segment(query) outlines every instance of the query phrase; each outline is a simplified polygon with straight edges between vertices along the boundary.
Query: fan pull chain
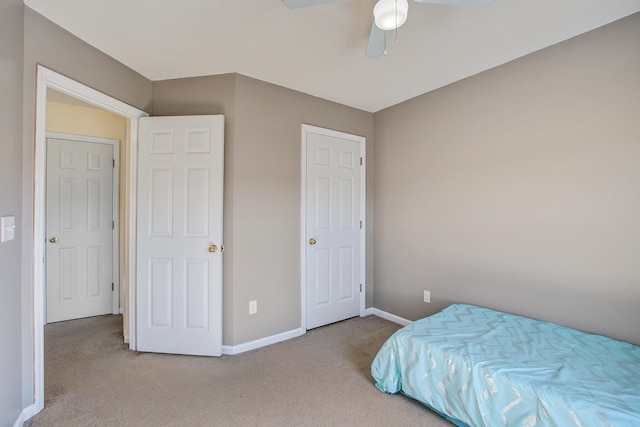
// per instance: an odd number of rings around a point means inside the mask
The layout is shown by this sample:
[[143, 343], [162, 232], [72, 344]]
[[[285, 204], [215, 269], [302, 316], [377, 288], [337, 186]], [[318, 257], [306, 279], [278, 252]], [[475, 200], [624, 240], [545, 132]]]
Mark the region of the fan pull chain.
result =
[[387, 53], [387, 31], [385, 31], [384, 34], [384, 54], [386, 57]]

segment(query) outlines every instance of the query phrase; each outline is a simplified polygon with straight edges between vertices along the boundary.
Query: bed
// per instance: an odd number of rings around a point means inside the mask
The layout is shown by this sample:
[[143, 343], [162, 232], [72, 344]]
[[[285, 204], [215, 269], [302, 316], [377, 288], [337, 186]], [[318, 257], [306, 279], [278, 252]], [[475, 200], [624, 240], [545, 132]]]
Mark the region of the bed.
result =
[[640, 347], [598, 335], [589, 334], [554, 324], [465, 304], [455, 304], [434, 315], [409, 324], [392, 335], [380, 349], [371, 366], [371, 371], [379, 390], [386, 393], [401, 393], [419, 401], [459, 426], [640, 426]]

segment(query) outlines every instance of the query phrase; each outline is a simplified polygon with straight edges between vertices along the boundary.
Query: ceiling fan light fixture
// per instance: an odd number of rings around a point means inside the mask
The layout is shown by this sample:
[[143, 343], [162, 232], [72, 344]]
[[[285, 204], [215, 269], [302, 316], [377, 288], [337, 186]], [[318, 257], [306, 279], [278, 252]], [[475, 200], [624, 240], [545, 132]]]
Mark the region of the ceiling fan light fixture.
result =
[[376, 26], [385, 31], [393, 30], [403, 25], [406, 21], [408, 13], [408, 0], [379, 0], [375, 6], [373, 13]]

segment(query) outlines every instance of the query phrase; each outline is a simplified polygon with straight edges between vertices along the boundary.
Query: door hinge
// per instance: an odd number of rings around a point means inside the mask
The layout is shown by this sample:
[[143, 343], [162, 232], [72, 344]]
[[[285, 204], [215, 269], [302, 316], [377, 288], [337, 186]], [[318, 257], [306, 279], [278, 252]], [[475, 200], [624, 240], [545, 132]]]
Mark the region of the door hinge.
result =
[[363, 286], [364, 285], [360, 284], [360, 292], [362, 292]]
[[364, 228], [363, 227], [363, 222], [364, 221], [360, 220], [360, 229]]
[[115, 168], [115, 159], [112, 159], [112, 167]]
[[360, 157], [360, 164], [362, 167], [363, 163], [363, 157]]
[[114, 283], [112, 283], [112, 292], [115, 290]]
[[114, 231], [115, 227], [115, 222], [116, 221], [112, 220], [112, 228]]

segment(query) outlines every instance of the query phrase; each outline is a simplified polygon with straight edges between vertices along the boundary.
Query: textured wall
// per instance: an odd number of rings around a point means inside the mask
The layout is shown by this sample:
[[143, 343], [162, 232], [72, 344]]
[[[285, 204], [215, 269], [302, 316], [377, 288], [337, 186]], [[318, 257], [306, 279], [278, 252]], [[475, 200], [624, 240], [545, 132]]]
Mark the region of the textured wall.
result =
[[0, 216], [15, 215], [16, 225], [15, 239], [0, 244], [0, 286], [2, 294], [0, 301], [0, 387], [0, 426], [10, 426], [14, 424], [22, 409], [21, 392], [22, 388], [21, 367], [24, 363], [29, 363], [28, 357], [22, 358], [21, 323], [21, 238], [24, 227], [29, 225], [22, 220], [21, 199], [22, 150], [21, 145], [22, 123], [23, 26], [23, 6], [20, 0], [0, 0], [0, 153], [0, 182], [2, 186], [0, 193]]
[[[47, 102], [46, 132], [53, 132], [104, 138], [115, 139], [122, 142], [126, 134], [127, 120], [122, 117], [105, 110], [87, 107], [66, 104], [55, 102]], [[121, 150], [127, 149], [121, 145]]]
[[[375, 196], [374, 307], [411, 319], [422, 317], [455, 302], [467, 302], [540, 318], [640, 344], [640, 207], [640, 13], [594, 31], [375, 114]], [[432, 305], [422, 303], [423, 290], [431, 290]]]

